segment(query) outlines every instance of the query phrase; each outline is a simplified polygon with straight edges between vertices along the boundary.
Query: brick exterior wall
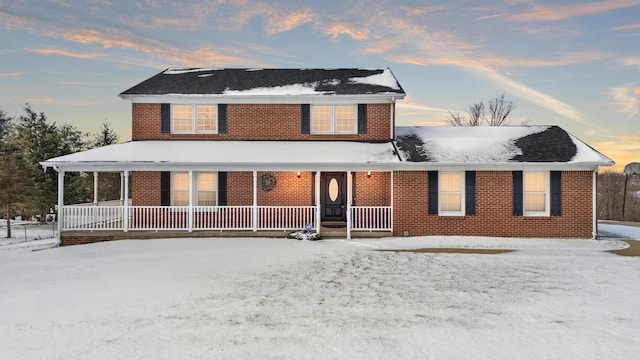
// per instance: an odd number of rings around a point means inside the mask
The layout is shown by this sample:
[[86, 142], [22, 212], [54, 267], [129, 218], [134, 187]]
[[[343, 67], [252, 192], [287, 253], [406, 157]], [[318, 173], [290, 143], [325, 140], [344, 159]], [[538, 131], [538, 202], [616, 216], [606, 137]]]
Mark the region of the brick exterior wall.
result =
[[403, 236], [404, 231], [408, 231], [411, 236], [426, 235], [498, 236], [503, 237], [543, 237], [566, 238], [592, 238], [592, 171], [562, 171], [562, 216], [536, 217], [512, 216], [512, 175], [510, 171], [476, 171], [476, 216], [441, 216], [428, 214], [428, 188], [426, 171], [394, 171], [394, 236]]
[[161, 206], [161, 196], [160, 187], [161, 179], [160, 172], [133, 172], [130, 174], [131, 182], [131, 206]]
[[161, 104], [133, 103], [132, 108], [132, 140], [208, 139], [231, 140], [374, 140], [390, 140], [392, 136], [390, 127], [391, 111], [391, 104], [367, 104], [367, 134], [301, 134], [301, 105], [297, 104], [227, 104], [227, 134], [179, 134], [161, 133], [160, 122], [160, 112]]
[[367, 172], [356, 172], [353, 179], [354, 183], [354, 204], [357, 206], [391, 206], [391, 172], [372, 172], [370, 177], [367, 176]]
[[[315, 172], [301, 171], [298, 178], [296, 172], [275, 172], [257, 172], [258, 180], [257, 200], [259, 206], [307, 206], [314, 205], [315, 201], [314, 183]], [[372, 172], [371, 177], [367, 177], [366, 171], [353, 173], [354, 179], [353, 189], [356, 206], [387, 206], [391, 205], [390, 172]], [[132, 182], [131, 197], [133, 206], [160, 206], [160, 172], [132, 172], [131, 177]], [[227, 205], [232, 206], [251, 206], [253, 202], [253, 172], [227, 172]], [[267, 191], [260, 189], [259, 183], [261, 176], [270, 173], [276, 180], [276, 186], [271, 190]]]

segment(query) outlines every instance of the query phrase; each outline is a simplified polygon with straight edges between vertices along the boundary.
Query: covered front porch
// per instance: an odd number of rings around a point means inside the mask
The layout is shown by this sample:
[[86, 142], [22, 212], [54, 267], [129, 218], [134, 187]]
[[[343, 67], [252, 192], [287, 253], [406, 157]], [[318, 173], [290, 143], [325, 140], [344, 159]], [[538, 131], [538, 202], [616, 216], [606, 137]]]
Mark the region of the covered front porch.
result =
[[[391, 235], [393, 231], [393, 173], [386, 162], [351, 161], [353, 153], [334, 158], [331, 162], [293, 162], [291, 154], [278, 161], [264, 161], [238, 162], [231, 155], [228, 163], [183, 163], [128, 159], [107, 163], [103, 161], [76, 161], [68, 158], [78, 154], [47, 161], [42, 165], [53, 167], [58, 173], [58, 225], [61, 238], [71, 238], [104, 236], [104, 240], [120, 238], [169, 237], [210, 236], [215, 233], [228, 236], [277, 236], [292, 231], [305, 229], [326, 236], [350, 239], [353, 237]], [[64, 174], [69, 171], [99, 172], [119, 172], [122, 176], [122, 200], [114, 203], [101, 203], [97, 201], [87, 204], [64, 204]], [[375, 157], [386, 151], [394, 155], [387, 162], [397, 162], [391, 143], [348, 143], [342, 146], [376, 151]], [[291, 151], [309, 148], [296, 143]], [[104, 156], [101, 152], [92, 154], [92, 158]], [[139, 142], [126, 144], [148, 145], [148, 142]], [[330, 141], [315, 145], [331, 146]]]

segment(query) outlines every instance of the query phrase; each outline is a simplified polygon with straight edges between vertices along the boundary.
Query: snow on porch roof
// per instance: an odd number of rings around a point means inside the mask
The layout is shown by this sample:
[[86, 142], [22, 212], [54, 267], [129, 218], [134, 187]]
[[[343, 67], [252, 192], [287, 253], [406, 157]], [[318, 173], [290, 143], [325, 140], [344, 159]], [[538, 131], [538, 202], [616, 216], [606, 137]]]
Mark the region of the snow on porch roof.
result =
[[236, 169], [240, 170], [285, 168], [303, 170], [328, 169], [346, 170], [346, 167], [356, 169], [376, 168], [376, 165], [400, 163], [392, 142], [374, 143], [339, 141], [252, 141], [180, 140], [169, 141], [155, 140], [146, 141], [134, 141], [102, 147], [50, 159], [40, 163], [45, 167], [58, 167], [66, 171], [91, 171], [95, 169], [135, 169], [156, 170], [183, 167], [193, 168], [214, 166], [220, 169]]

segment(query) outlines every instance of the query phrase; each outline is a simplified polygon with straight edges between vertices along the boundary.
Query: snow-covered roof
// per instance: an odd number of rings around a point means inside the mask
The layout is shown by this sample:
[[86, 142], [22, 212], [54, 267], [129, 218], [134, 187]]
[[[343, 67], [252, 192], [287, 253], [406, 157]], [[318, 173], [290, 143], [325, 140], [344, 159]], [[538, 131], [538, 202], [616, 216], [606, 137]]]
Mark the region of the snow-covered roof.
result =
[[212, 167], [222, 170], [236, 170], [241, 171], [266, 169], [275, 170], [281, 169], [298, 170], [372, 170], [386, 165], [400, 163], [392, 142], [373, 143], [346, 141], [228, 141], [176, 140], [172, 141], [160, 140], [127, 142], [93, 149], [50, 159], [40, 163], [46, 167], [56, 166], [64, 170], [77, 170], [88, 171], [93, 168], [108, 169], [124, 169], [163, 170], [182, 167], [192, 169]]
[[469, 164], [532, 163], [556, 163], [602, 165], [612, 165], [613, 161], [557, 126], [506, 126], [494, 127], [484, 126], [478, 127], [427, 126], [423, 127], [396, 127], [398, 150], [403, 161], [418, 163]]
[[312, 95], [393, 95], [399, 97], [404, 97], [404, 91], [389, 68], [383, 69], [241, 69], [191, 68], [169, 68], [121, 93], [121, 97], [164, 95], [218, 95], [241, 96], [289, 96]]

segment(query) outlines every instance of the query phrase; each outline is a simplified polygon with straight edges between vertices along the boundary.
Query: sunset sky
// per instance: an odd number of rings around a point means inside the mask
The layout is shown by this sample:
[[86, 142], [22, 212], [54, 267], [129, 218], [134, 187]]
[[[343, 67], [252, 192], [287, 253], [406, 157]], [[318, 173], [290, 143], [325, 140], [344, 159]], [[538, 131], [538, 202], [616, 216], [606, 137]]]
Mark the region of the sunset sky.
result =
[[131, 103], [118, 97], [119, 93], [168, 67], [235, 67], [334, 68], [341, 67], [390, 68], [408, 95], [397, 107], [397, 125], [446, 125], [448, 111], [464, 112], [471, 103], [488, 100], [503, 92], [517, 103], [510, 124], [559, 125], [617, 162], [616, 170], [633, 161], [640, 161], [640, 0], [600, 0], [560, 1], [543, 0], [451, 1], [259, 1], [249, 0], [171, 1], [69, 0], [31, 1], [0, 0], [0, 108], [12, 116], [20, 116], [27, 101], [36, 112], [45, 112], [49, 119], [59, 124], [69, 123], [84, 131], [95, 132], [107, 120], [125, 142], [131, 138]]

